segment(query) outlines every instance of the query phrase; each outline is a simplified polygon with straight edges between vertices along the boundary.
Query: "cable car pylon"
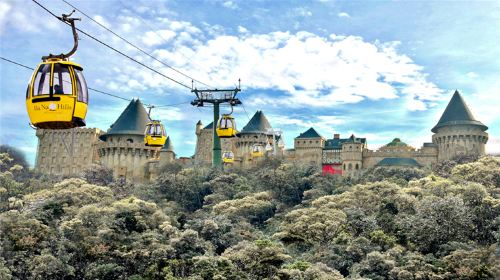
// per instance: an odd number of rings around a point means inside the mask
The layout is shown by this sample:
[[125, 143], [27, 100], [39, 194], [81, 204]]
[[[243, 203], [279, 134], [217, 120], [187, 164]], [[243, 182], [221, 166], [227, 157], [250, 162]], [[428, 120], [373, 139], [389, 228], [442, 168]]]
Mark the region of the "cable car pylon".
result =
[[213, 124], [213, 145], [212, 166], [216, 168], [222, 168], [223, 164], [222, 160], [220, 138], [217, 133], [217, 126], [219, 120], [220, 110], [220, 104], [228, 104], [232, 107], [242, 104], [242, 103], [236, 96], [241, 90], [241, 82], [242, 81], [238, 80], [238, 86], [233, 89], [202, 89], [202, 90], [195, 88], [191, 90], [196, 96], [196, 99], [191, 102], [191, 105], [199, 107], [204, 107], [208, 104], [213, 104], [213, 117], [214, 115]]

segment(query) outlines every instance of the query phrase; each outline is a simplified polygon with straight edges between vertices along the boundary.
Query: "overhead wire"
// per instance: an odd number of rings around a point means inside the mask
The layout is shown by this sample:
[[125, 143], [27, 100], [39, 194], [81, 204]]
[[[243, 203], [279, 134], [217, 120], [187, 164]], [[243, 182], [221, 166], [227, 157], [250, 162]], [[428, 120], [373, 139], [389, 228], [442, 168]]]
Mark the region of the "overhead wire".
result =
[[[132, 57], [113, 47], [99, 39], [93, 36], [77, 27], [75, 29], [81, 33], [92, 39], [97, 42], [105, 46], [119, 54], [140, 65], [161, 76], [177, 84], [190, 90], [191, 90], [191, 87], [168, 76], [156, 70]], [[41, 4], [35, 0], [32, 0], [32, 1], [50, 14], [59, 20], [59, 17], [56, 15], [51, 11]], [[70, 24], [65, 22], [63, 22], [68, 25]]]
[[[131, 101], [133, 99], [128, 99], [124, 97], [119, 96], [115, 94], [113, 94], [91, 87], [87, 87], [88, 89], [93, 91], [99, 93], [116, 98], [127, 101]], [[0, 59], [8, 62], [15, 65], [34, 71], [35, 69], [26, 65], [23, 64], [10, 59], [5, 58], [0, 56]], [[146, 104], [144, 105], [150, 106], [159, 107], [157, 108], [164, 107], [174, 107], [185, 104], [190, 103], [190, 101], [184, 101], [184, 102], [172, 104], [154, 105], [150, 104]]]
[[95, 20], [84, 12], [67, 1], [65, 0], [61, 0], [65, 3], [73, 8], [79, 12], [87, 18], [98, 25], [114, 35], [129, 45], [145, 55], [160, 63], [164, 66], [182, 75], [183, 76], [208, 87], [212, 87], [211, 86], [182, 72], [181, 71], [166, 63], [158, 59], [152, 55], [123, 37], [104, 25], [99, 22]]
[[[166, 38], [157, 31], [155, 27], [142, 18], [142, 16], [136, 12], [133, 8], [131, 8], [126, 5], [120, 0], [118, 0], [118, 2], [122, 7], [126, 9], [131, 13], [135, 14], [136, 18], [149, 28], [159, 39], [166, 41], [168, 41], [168, 39]], [[189, 63], [194, 64], [196, 63], [192, 61], [192, 57], [190, 57], [186, 56], [183, 52], [179, 51], [178, 54], [179, 54], [186, 59]], [[204, 83], [201, 83], [211, 88], [216, 88], [213, 86], [211, 86]], [[172, 50], [176, 50], [175, 46]]]

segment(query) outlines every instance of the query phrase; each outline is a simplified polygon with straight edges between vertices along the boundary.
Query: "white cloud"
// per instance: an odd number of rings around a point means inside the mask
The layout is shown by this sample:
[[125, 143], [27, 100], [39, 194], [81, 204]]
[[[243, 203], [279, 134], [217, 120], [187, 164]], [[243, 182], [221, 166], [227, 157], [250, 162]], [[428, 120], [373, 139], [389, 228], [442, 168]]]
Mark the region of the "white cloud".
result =
[[142, 42], [149, 47], [163, 44], [169, 41], [176, 36], [176, 32], [169, 30], [159, 30], [157, 31], [150, 31], [146, 32], [142, 38]]
[[7, 28], [15, 31], [19, 31], [29, 33], [45, 33], [49, 31], [59, 31], [64, 29], [64, 25], [56, 19], [52, 17], [40, 16], [40, 13], [44, 13], [37, 5], [26, 5], [26, 1], [9, 1], [8, 3], [3, 0], [0, 4], [0, 36], [4, 33]]
[[268, 99], [268, 102], [278, 102], [297, 107], [305, 106], [324, 107], [342, 103], [354, 103], [367, 99], [392, 99], [404, 94], [408, 99], [408, 110], [425, 110], [431, 102], [440, 99], [441, 90], [434, 84], [428, 81], [422, 67], [414, 63], [408, 56], [397, 52], [398, 42], [378, 43], [365, 42], [361, 37], [349, 36], [345, 37], [332, 35], [328, 39], [308, 32], [298, 32], [294, 34], [286, 32], [275, 32], [267, 34], [256, 34], [244, 37], [228, 36], [217, 36], [203, 44], [192, 47], [191, 61], [203, 61], [203, 68], [196, 67], [174, 53], [165, 52], [165, 58], [177, 57], [176, 65], [185, 65], [187, 71], [196, 77], [204, 77], [218, 85], [228, 85], [241, 78], [246, 87], [258, 89], [277, 89], [287, 93], [287, 98]]
[[477, 73], [473, 72], [469, 72], [465, 74], [467, 75], [466, 76], [471, 79], [474, 79], [478, 77], [479, 75]]
[[499, 155], [500, 153], [500, 137], [490, 137], [487, 144], [486, 145], [486, 153], [488, 154], [492, 154]]
[[110, 28], [111, 24], [101, 16], [99, 15], [95, 15], [93, 19], [99, 23], [109, 28]]
[[268, 119], [275, 129], [283, 129], [283, 126], [290, 126], [304, 130], [302, 132], [311, 127], [313, 127], [322, 135], [327, 138], [331, 137], [334, 131], [339, 131], [335, 127], [346, 122], [344, 119], [337, 116], [329, 116], [325, 115], [321, 116], [310, 117], [306, 120], [298, 118], [291, 117], [284, 115], [268, 115]]
[[7, 17], [11, 9], [11, 7], [8, 3], [4, 2], [0, 2], [0, 34], [2, 34], [7, 23], [8, 18]]
[[347, 13], [345, 12], [341, 12], [337, 14], [338, 17], [343, 18], [348, 18], [352, 17]]
[[230, 9], [237, 9], [238, 7], [238, 6], [235, 2], [231, 1], [226, 1], [222, 3], [223, 6]]
[[312, 12], [309, 10], [303, 7], [298, 7], [300, 8], [295, 8], [293, 11], [294, 15], [304, 17], [308, 17], [312, 16]]
[[245, 33], [249, 31], [244, 27], [242, 26], [238, 26], [238, 32], [241, 33]]

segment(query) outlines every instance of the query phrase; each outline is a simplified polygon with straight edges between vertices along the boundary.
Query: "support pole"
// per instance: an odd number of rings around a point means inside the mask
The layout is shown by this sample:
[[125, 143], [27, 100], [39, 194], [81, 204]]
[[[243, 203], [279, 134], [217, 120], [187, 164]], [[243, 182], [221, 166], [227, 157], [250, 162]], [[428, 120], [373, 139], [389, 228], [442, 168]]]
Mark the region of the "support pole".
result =
[[214, 111], [213, 132], [213, 151], [212, 162], [212, 166], [216, 168], [222, 168], [221, 147], [220, 139], [217, 134], [216, 132], [217, 124], [219, 117], [219, 102], [215, 102], [213, 103], [214, 107]]

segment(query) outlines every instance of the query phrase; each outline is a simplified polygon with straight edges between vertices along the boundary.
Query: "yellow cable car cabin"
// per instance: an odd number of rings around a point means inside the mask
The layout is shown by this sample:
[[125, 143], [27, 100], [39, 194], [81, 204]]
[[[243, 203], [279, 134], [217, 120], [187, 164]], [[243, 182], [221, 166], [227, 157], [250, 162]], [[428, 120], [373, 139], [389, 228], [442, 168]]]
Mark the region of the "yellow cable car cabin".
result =
[[235, 137], [237, 133], [235, 120], [232, 116], [228, 114], [228, 115], [224, 114], [219, 120], [217, 124], [216, 131], [217, 135], [221, 138], [228, 138]]
[[88, 90], [85, 79], [82, 72], [83, 70], [80, 65], [70, 61], [59, 58], [50, 58], [41, 62], [36, 69], [28, 85], [26, 96], [26, 105], [31, 124], [37, 128], [48, 129], [67, 129], [77, 127], [85, 126], [85, 119], [87, 111], [88, 97]]
[[229, 164], [234, 162], [234, 153], [231, 151], [225, 151], [223, 154], [223, 161], [225, 164]]
[[264, 149], [262, 145], [260, 144], [254, 144], [252, 148], [251, 155], [253, 157], [260, 157], [264, 156]]
[[150, 121], [146, 126], [144, 141], [145, 145], [148, 146], [162, 146], [164, 145], [167, 138], [163, 124], [162, 125], [160, 121]]

